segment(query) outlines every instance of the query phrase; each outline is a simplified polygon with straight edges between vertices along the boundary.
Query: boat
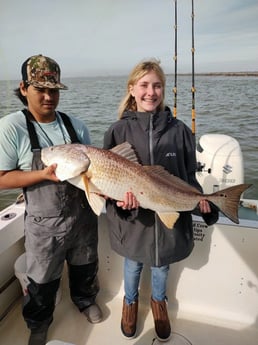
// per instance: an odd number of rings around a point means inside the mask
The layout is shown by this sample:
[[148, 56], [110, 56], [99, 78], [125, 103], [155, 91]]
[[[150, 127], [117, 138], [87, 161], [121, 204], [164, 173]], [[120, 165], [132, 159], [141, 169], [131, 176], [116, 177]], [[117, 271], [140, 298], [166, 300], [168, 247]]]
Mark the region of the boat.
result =
[[[172, 337], [165, 344], [172, 345], [256, 345], [258, 337], [258, 275], [257, 254], [258, 232], [258, 200], [247, 199], [242, 195], [239, 206], [239, 224], [235, 224], [221, 213], [217, 223], [208, 227], [199, 216], [193, 216], [193, 222], [195, 246], [192, 253], [188, 258], [172, 265], [170, 269], [167, 289], [168, 309], [172, 327]], [[99, 217], [99, 279], [101, 288], [97, 300], [103, 311], [104, 317], [102, 322], [94, 325], [89, 323], [83, 314], [80, 314], [70, 299], [67, 278], [67, 269], [65, 265], [57, 300], [53, 322], [49, 328], [47, 345], [128, 345], [129, 341], [123, 338], [120, 329], [122, 302], [124, 294], [123, 287], [123, 258], [110, 249], [106, 215], [104, 211]], [[15, 202], [0, 212], [0, 343], [4, 345], [27, 345], [29, 333], [21, 313], [22, 297], [26, 292], [26, 281], [24, 257], [24, 203], [21, 197]], [[206, 194], [244, 182], [244, 166], [241, 148], [237, 140], [227, 135], [207, 133], [199, 138], [196, 153], [198, 164], [197, 177]], [[161, 345], [155, 334], [150, 304], [150, 270], [144, 266], [140, 287], [138, 324], [136, 337], [130, 341], [134, 345]], [[176, 106], [173, 113], [176, 117]]]
[[[258, 337], [258, 275], [257, 254], [258, 232], [258, 200], [242, 199], [239, 205], [239, 224], [233, 223], [221, 214], [217, 223], [212, 226], [207, 226], [198, 215], [193, 217], [195, 244], [192, 254], [186, 259], [171, 266], [168, 283], [168, 310], [172, 325], [172, 337], [166, 344], [181, 345], [204, 345], [208, 344], [213, 345], [256, 345]], [[48, 345], [57, 345], [66, 344], [83, 345], [128, 344], [128, 340], [122, 337], [120, 329], [120, 321], [123, 296], [123, 259], [110, 249], [106, 216], [104, 211], [99, 218], [99, 258], [100, 262], [99, 277], [101, 289], [97, 299], [104, 312], [104, 321], [94, 325], [88, 323], [84, 315], [79, 313], [69, 298], [67, 274], [65, 266], [60, 291], [60, 299], [56, 306], [53, 323], [50, 327], [48, 337]], [[23, 345], [27, 344], [29, 333], [21, 314], [22, 295], [24, 291], [20, 276], [25, 274], [23, 267], [15, 267], [24, 254], [24, 239], [23, 226], [24, 202], [19, 200], [0, 212], [0, 334], [1, 344]], [[209, 187], [217, 190], [229, 185], [240, 183], [243, 176], [242, 156], [240, 147], [235, 139], [225, 135], [215, 134], [206, 134], [200, 138], [197, 148], [197, 155], [200, 167], [197, 177], [209, 194]], [[145, 267], [143, 272], [140, 290], [139, 322], [137, 336], [131, 343], [135, 345], [156, 345], [161, 344], [155, 335], [150, 307], [150, 271]], [[213, 166], [222, 168], [216, 170]]]

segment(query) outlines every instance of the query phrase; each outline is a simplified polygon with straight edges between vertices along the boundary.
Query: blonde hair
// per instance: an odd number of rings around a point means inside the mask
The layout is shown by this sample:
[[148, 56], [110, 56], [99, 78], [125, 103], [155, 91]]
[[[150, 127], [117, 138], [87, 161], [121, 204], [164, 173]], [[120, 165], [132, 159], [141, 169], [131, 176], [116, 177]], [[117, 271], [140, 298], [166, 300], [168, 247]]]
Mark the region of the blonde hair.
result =
[[162, 83], [163, 91], [163, 98], [157, 110], [163, 110], [165, 106], [164, 104], [165, 90], [165, 86], [166, 80], [164, 72], [160, 65], [159, 61], [155, 59], [144, 61], [139, 63], [134, 67], [129, 76], [127, 82], [127, 88], [125, 97], [122, 100], [119, 106], [118, 111], [118, 118], [121, 118], [125, 110], [137, 111], [137, 105], [135, 101], [135, 98], [131, 95], [130, 90], [131, 86], [135, 85], [138, 81], [140, 79], [153, 70], [157, 75]]

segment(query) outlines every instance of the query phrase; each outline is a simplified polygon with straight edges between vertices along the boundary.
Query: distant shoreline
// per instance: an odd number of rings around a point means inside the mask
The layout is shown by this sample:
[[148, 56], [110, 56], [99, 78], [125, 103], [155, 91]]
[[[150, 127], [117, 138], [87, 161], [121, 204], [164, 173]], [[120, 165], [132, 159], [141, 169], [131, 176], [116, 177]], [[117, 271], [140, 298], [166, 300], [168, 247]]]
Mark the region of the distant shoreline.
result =
[[[205, 72], [195, 73], [194, 76], [207, 77], [215, 76], [236, 77], [258, 77], [258, 71], [247, 71], [245, 72]], [[121, 77], [126, 77], [128, 76], [121, 74], [117, 74], [119, 75], [98, 75], [94, 76], [90, 75], [88, 76], [82, 75], [84, 76], [66, 76], [62, 78], [64, 79], [68, 79], [89, 78], [100, 78]], [[192, 76], [192, 73], [188, 72], [184, 73], [179, 73], [176, 75], [181, 76]], [[0, 82], [13, 81], [19, 82], [19, 80], [11, 79], [10, 80], [0, 79]], [[174, 76], [174, 73], [166, 73], [166, 75], [170, 76]]]
[[[213, 72], [199, 73], [195, 73], [195, 76], [233, 76], [231, 77], [237, 76], [241, 77], [246, 76], [251, 76], [258, 77], [258, 71], [256, 72]], [[191, 75], [191, 73], [179, 73], [177, 74], [182, 76], [186, 75]], [[174, 75], [173, 73], [169, 75]]]

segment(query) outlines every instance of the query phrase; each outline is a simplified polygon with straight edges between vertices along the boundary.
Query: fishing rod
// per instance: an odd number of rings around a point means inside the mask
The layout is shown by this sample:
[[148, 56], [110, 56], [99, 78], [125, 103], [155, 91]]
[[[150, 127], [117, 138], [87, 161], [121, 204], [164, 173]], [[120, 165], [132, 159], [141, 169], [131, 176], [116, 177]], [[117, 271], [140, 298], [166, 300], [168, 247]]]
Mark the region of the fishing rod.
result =
[[195, 85], [195, 72], [194, 55], [195, 51], [194, 40], [194, 0], [192, 0], [192, 15], [191, 13], [192, 21], [192, 50], [191, 48], [192, 56], [192, 85], [191, 89], [192, 95], [192, 134], [195, 135], [196, 131], [195, 124], [196, 126], [195, 119], [195, 90], [196, 92]]
[[174, 86], [173, 90], [174, 96], [174, 100], [173, 117], [176, 118], [177, 116], [177, 0], [174, 0], [175, 5], [174, 10], [175, 8], [175, 21], [174, 25], [175, 35], [175, 45], [174, 62], [175, 69], [174, 74]]

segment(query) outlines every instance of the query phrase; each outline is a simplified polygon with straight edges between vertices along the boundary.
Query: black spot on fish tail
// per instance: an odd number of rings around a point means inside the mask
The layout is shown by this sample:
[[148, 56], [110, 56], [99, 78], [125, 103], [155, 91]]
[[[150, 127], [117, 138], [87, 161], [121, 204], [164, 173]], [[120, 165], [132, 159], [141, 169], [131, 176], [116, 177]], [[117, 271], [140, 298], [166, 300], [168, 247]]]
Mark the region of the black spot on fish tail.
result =
[[252, 185], [250, 184], [240, 184], [235, 186], [234, 186], [221, 190], [209, 195], [205, 195], [206, 198], [207, 196], [207, 200], [211, 201], [221, 212], [233, 222], [237, 224], [239, 224], [238, 212], [240, 201], [241, 194]]

